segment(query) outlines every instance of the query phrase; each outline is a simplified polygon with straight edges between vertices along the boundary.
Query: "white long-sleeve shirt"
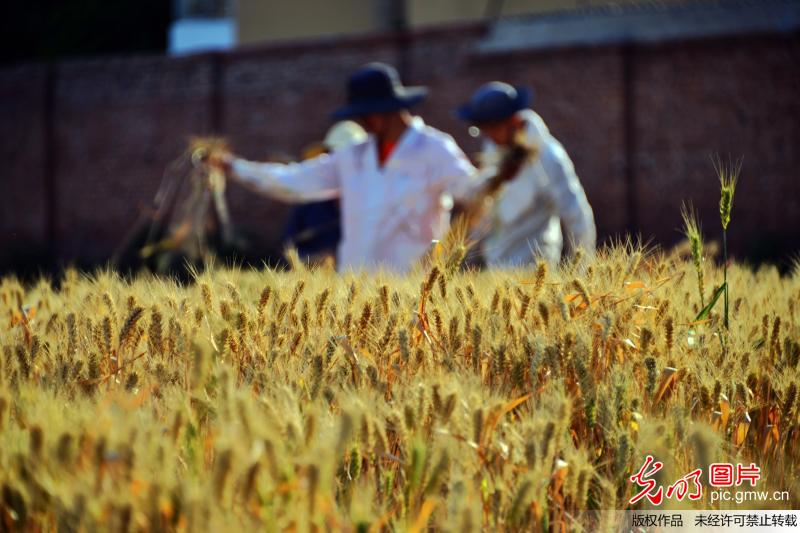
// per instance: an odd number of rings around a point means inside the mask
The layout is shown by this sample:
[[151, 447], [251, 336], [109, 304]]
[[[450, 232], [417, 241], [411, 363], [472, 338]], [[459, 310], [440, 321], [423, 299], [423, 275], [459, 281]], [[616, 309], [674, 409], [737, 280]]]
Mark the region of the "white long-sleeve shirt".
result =
[[343, 237], [338, 250], [338, 269], [384, 268], [405, 272], [430, 249], [432, 239], [440, 239], [447, 230], [453, 199], [466, 199], [479, 185], [481, 178], [451, 136], [425, 125], [419, 117], [415, 117], [403, 134], [383, 167], [379, 166], [376, 140], [371, 135], [368, 140], [304, 162], [290, 164], [258, 163], [236, 158], [231, 165], [234, 177], [260, 193], [289, 202], [305, 202], [341, 198]]
[[[596, 233], [593, 214], [572, 162], [560, 142], [552, 136], [541, 117], [529, 108], [519, 112], [525, 124], [525, 143], [539, 148], [538, 157], [526, 164], [515, 178], [503, 185], [495, 199], [489, 223], [489, 232], [483, 243], [482, 252], [488, 264], [510, 266], [530, 263], [535, 255], [540, 256], [555, 264], [560, 260], [563, 242], [561, 226], [563, 225], [568, 243], [591, 253], [595, 250]], [[482, 158], [490, 166], [498, 161], [502, 153], [496, 145], [487, 139]]]

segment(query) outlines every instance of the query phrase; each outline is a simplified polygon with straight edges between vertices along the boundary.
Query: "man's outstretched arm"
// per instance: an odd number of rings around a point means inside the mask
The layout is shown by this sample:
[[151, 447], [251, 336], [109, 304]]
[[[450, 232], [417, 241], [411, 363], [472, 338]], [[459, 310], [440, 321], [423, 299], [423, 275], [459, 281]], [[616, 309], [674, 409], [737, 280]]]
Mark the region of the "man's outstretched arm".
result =
[[288, 202], [297, 203], [327, 200], [339, 197], [339, 179], [333, 155], [322, 155], [316, 158], [300, 163], [287, 164], [254, 162], [228, 155], [223, 161], [227, 174], [245, 186], [261, 194]]

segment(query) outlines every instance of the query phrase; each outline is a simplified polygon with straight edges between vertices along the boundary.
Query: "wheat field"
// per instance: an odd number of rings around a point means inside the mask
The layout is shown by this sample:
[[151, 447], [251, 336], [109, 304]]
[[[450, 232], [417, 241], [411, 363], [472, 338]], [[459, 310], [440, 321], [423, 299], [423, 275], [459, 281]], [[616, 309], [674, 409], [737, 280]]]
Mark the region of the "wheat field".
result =
[[[721, 303], [703, 318], [694, 265], [676, 254], [651, 251], [622, 243], [556, 269], [543, 264], [522, 270], [461, 271], [441, 260], [404, 276], [382, 273], [368, 275], [298, 267], [289, 271], [208, 268], [186, 285], [144, 274], [126, 280], [109, 270], [87, 275], [68, 270], [62, 280], [22, 284], [9, 276], [0, 281], [0, 529], [32, 531], [288, 531], [339, 531], [600, 530], [612, 527], [597, 510], [627, 509], [637, 488], [630, 480], [649, 453], [665, 464], [657, 478], [665, 485], [694, 469], [716, 462], [757, 463], [764, 474], [758, 487], [790, 492], [785, 508], [800, 506], [797, 387], [800, 352], [800, 273], [781, 277], [773, 267], [751, 270], [736, 263], [726, 271], [730, 296], [730, 330], [723, 327]], [[708, 260], [701, 264], [709, 303], [724, 274]], [[665, 501], [664, 508], [689, 507], [689, 502]], [[694, 508], [719, 508], [705, 497]]]

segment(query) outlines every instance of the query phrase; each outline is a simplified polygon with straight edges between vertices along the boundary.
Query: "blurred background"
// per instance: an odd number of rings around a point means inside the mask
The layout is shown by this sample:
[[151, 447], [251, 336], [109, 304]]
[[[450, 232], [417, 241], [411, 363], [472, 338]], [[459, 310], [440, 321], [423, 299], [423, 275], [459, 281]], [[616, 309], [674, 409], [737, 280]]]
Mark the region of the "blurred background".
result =
[[[0, 27], [0, 272], [52, 272], [68, 264], [88, 268], [106, 263], [132, 225], [150, 206], [168, 164], [183, 152], [190, 135], [226, 136], [236, 152], [251, 159], [299, 158], [304, 148], [321, 139], [330, 125], [329, 112], [343, 102], [346, 77], [359, 66], [374, 59], [395, 64], [406, 84], [428, 85], [432, 93], [417, 112], [430, 124], [454, 135], [466, 152], [474, 153], [480, 146], [451, 112], [482, 82], [497, 79], [534, 88], [534, 106], [572, 157], [595, 214], [600, 242], [628, 233], [667, 247], [681, 240], [680, 201], [691, 199], [700, 212], [707, 240], [719, 239], [718, 186], [711, 156], [743, 160], [729, 237], [730, 252], [739, 260], [787, 265], [800, 248], [800, 6], [799, 0], [327, 0], [264, 1], [260, 0], [31, 0], [4, 2]], [[234, 224], [248, 238], [247, 258], [256, 261], [278, 258], [289, 207], [231, 186], [227, 194]]]

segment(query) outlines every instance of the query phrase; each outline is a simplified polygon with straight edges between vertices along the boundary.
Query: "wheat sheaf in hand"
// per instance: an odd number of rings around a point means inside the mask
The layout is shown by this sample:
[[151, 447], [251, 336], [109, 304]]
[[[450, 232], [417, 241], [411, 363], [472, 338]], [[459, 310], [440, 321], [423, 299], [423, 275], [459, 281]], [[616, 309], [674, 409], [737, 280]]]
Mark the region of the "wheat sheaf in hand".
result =
[[474, 226], [480, 219], [487, 201], [493, 198], [505, 183], [514, 179], [525, 165], [537, 158], [539, 154], [539, 148], [517, 140], [506, 152], [497, 166], [497, 172], [488, 179], [469, 204], [464, 209], [461, 216], [469, 226]]
[[539, 154], [538, 147], [520, 142], [515, 142], [508, 150], [500, 162], [497, 173], [487, 181], [487, 192], [490, 194], [499, 189], [502, 184], [515, 178], [523, 167], [523, 166], [537, 158]]
[[[168, 187], [157, 194], [158, 214], [157, 218], [166, 229], [161, 237], [151, 239], [140, 249], [139, 256], [145, 259], [154, 259], [158, 265], [156, 270], [162, 272], [179, 257], [184, 257], [191, 261], [208, 260], [211, 256], [210, 242], [213, 233], [218, 230], [222, 245], [229, 245], [233, 240], [233, 229], [225, 197], [225, 173], [221, 162], [229, 158], [230, 150], [227, 140], [217, 137], [191, 137], [184, 153], [178, 160], [180, 170], [168, 179]], [[151, 229], [150, 234], [157, 234], [156, 229]]]
[[209, 162], [213, 163], [215, 159], [230, 153], [230, 146], [227, 140], [221, 137], [211, 137], [195, 136], [190, 138], [187, 148], [187, 154], [195, 165], [204, 162]]

